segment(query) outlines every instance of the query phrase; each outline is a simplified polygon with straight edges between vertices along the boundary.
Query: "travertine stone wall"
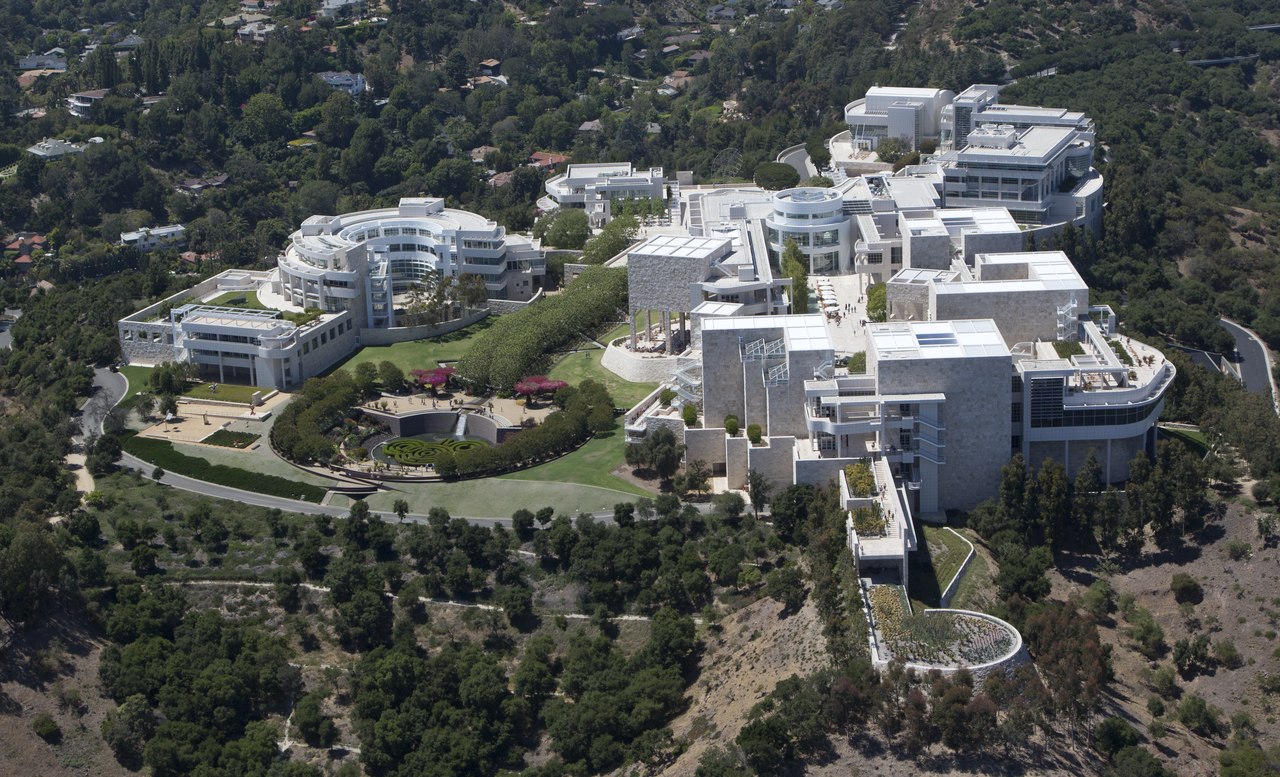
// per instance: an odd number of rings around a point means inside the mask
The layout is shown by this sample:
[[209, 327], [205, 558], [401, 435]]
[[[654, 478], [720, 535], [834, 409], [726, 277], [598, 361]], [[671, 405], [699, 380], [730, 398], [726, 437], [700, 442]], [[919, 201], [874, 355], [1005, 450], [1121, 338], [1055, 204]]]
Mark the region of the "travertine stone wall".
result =
[[705, 260], [698, 258], [689, 258], [647, 255], [632, 253], [627, 259], [629, 304], [632, 310], [644, 309], [671, 312], [689, 312], [693, 308], [690, 286], [705, 279], [708, 268]]
[[946, 400], [940, 409], [940, 417], [947, 430], [943, 434], [945, 464], [938, 468], [937, 493], [946, 495], [945, 501], [921, 490], [920, 512], [929, 513], [950, 508], [968, 509], [995, 493], [998, 487], [1001, 468], [1006, 461], [1011, 439], [1011, 370], [1008, 355], [997, 356], [938, 359], [923, 358], [880, 360], [875, 369], [880, 377], [880, 391], [885, 394], [930, 392], [946, 394]]

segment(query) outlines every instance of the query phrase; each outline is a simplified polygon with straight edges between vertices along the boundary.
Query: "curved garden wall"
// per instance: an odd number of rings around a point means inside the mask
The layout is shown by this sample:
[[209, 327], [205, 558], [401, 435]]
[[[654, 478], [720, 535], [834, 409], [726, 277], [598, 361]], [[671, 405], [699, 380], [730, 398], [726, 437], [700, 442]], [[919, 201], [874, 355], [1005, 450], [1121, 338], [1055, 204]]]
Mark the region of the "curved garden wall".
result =
[[631, 352], [621, 345], [627, 338], [623, 337], [608, 344], [601, 361], [601, 365], [630, 382], [651, 383], [665, 382], [670, 379], [678, 365], [679, 357], [672, 355], [649, 354], [642, 356]]
[[500, 426], [494, 419], [484, 415], [460, 412], [451, 410], [426, 410], [398, 415], [387, 413], [363, 407], [364, 412], [386, 422], [390, 426], [391, 437], [412, 437], [425, 434], [452, 435], [455, 430], [459, 415], [465, 415], [467, 420], [465, 432], [468, 436], [479, 438], [492, 445], [498, 445], [509, 436], [519, 431], [519, 427]]
[[490, 311], [486, 309], [479, 309], [468, 313], [459, 318], [444, 322], [440, 324], [385, 328], [361, 328], [359, 338], [361, 346], [384, 345], [409, 341], [434, 338], [464, 328], [486, 317]]

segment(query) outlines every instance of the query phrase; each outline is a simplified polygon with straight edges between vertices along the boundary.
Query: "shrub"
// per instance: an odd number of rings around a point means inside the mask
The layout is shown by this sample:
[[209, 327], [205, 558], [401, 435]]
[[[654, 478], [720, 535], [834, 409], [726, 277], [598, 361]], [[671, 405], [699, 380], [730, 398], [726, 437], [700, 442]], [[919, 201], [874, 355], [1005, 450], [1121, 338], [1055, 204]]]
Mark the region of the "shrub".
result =
[[1096, 619], [1104, 618], [1114, 609], [1114, 592], [1107, 580], [1099, 579], [1094, 581], [1086, 591], [1082, 600], [1082, 607]]
[[1157, 658], [1165, 652], [1166, 648], [1163, 629], [1158, 625], [1150, 612], [1143, 607], [1134, 607], [1127, 619], [1130, 624], [1127, 635], [1137, 643], [1137, 649], [1145, 656], [1149, 658]]
[[1153, 718], [1157, 718], [1163, 716], [1166, 710], [1163, 700], [1157, 696], [1151, 696], [1148, 700], [1146, 705], [1149, 713]]
[[750, 424], [747, 428], [747, 435], [752, 445], [759, 445], [762, 440], [763, 434], [761, 426], [758, 424]]
[[1177, 720], [1190, 730], [1205, 736], [1217, 736], [1221, 730], [1220, 710], [1210, 705], [1201, 697], [1195, 694], [1188, 694], [1179, 705], [1177, 711]]
[[1171, 580], [1170, 589], [1173, 593], [1176, 601], [1180, 603], [1198, 603], [1203, 600], [1203, 589], [1195, 578], [1185, 573], [1175, 573]]
[[730, 436], [736, 436], [740, 430], [740, 419], [735, 415], [729, 415], [725, 417], [724, 426], [726, 433]]
[[1139, 741], [1139, 734], [1131, 725], [1121, 718], [1114, 716], [1108, 716], [1096, 728], [1094, 734], [1094, 747], [1101, 753], [1109, 757], [1113, 756], [1123, 748], [1137, 745]]
[[1208, 668], [1211, 664], [1209, 642], [1209, 637], [1205, 633], [1194, 638], [1182, 639], [1175, 641], [1173, 653], [1173, 659], [1180, 672], [1185, 676], [1190, 676], [1200, 671]]
[[1222, 640], [1214, 645], [1213, 651], [1215, 660], [1223, 666], [1229, 669], [1235, 669], [1240, 668], [1243, 664], [1243, 659], [1238, 649], [1231, 640]]
[[851, 495], [858, 497], [870, 496], [875, 490], [875, 480], [870, 465], [864, 461], [859, 461], [847, 466], [845, 470], [847, 484]]
[[1164, 699], [1171, 699], [1176, 697], [1179, 693], [1179, 689], [1176, 678], [1176, 674], [1173, 668], [1169, 666], [1163, 666], [1156, 669], [1153, 673], [1151, 679], [1152, 688]]
[[57, 724], [49, 714], [41, 713], [34, 718], [32, 722], [32, 728], [35, 733], [47, 742], [53, 743], [60, 740], [62, 732]]
[[1242, 540], [1233, 540], [1228, 543], [1227, 550], [1228, 557], [1233, 561], [1239, 561], [1244, 560], [1250, 557], [1252, 552], [1251, 544]]
[[691, 428], [697, 426], [698, 414], [698, 408], [692, 404], [685, 404], [682, 409], [682, 418], [685, 425]]
[[658, 398], [660, 405], [664, 407], [668, 407], [677, 395], [673, 389], [669, 388], [663, 388], [659, 393]]

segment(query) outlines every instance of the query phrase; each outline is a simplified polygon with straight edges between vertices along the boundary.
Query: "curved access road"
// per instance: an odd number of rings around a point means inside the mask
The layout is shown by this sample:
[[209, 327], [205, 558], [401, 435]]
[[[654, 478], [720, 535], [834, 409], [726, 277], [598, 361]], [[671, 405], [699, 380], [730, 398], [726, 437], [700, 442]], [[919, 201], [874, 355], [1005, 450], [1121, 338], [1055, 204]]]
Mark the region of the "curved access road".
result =
[[1247, 390], [1269, 396], [1280, 413], [1280, 395], [1275, 384], [1274, 365], [1269, 351], [1261, 339], [1253, 332], [1234, 322], [1224, 318], [1218, 324], [1234, 338], [1237, 357], [1236, 363], [1241, 380]]

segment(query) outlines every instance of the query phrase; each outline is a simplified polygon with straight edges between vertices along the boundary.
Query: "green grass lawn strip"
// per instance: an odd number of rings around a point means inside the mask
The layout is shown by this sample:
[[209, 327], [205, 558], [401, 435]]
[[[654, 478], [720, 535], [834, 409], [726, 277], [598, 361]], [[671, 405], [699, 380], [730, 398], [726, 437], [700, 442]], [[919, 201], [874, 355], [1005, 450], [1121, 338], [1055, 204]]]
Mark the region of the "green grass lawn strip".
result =
[[[918, 540], [917, 549], [910, 558], [909, 592], [913, 607], [919, 610], [921, 605], [932, 607], [940, 606], [941, 596], [968, 554], [968, 546], [959, 538], [941, 526], [930, 525], [917, 522], [916, 527]], [[934, 557], [929, 542], [943, 546], [944, 551]]]
[[613, 490], [636, 496], [655, 496], [654, 493], [613, 475], [612, 471], [623, 463], [625, 443], [622, 431], [618, 430], [597, 436], [575, 451], [548, 463], [500, 476], [500, 479], [565, 483], [575, 483]]
[[[221, 383], [199, 383], [193, 385], [185, 391], [183, 396], [189, 399], [203, 399], [246, 404], [251, 402], [254, 393], [260, 393], [264, 396], [272, 390], [256, 386]], [[212, 389], [213, 385], [217, 385], [217, 390]]]
[[149, 391], [148, 381], [152, 371], [151, 367], [127, 365], [119, 368], [119, 373], [125, 376], [128, 382], [128, 389], [121, 401], [131, 400], [135, 395], [141, 392]]
[[284, 498], [299, 499], [319, 503], [323, 498], [327, 489], [302, 482], [209, 462], [177, 451], [169, 441], [132, 437], [123, 444], [126, 451], [167, 471], [225, 486]]
[[470, 347], [475, 337], [491, 325], [495, 317], [489, 316], [463, 329], [432, 339], [410, 341], [383, 346], [366, 346], [335, 367], [350, 370], [362, 362], [371, 362], [376, 365], [383, 361], [391, 361], [406, 372], [413, 369], [429, 369], [439, 366], [439, 362], [454, 362], [461, 358]]
[[648, 383], [639, 383], [628, 381], [602, 366], [601, 361], [604, 351], [600, 349], [593, 349], [588, 351], [567, 354], [556, 363], [549, 372], [549, 377], [575, 385], [585, 380], [590, 379], [601, 383], [606, 387], [617, 406], [631, 408], [656, 388], [658, 384]]

